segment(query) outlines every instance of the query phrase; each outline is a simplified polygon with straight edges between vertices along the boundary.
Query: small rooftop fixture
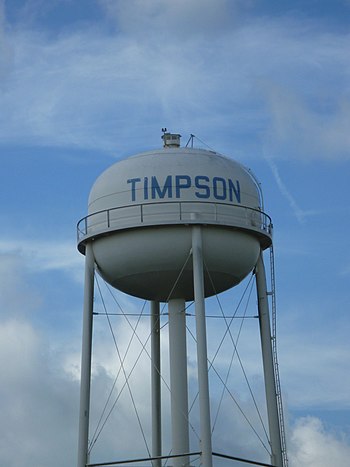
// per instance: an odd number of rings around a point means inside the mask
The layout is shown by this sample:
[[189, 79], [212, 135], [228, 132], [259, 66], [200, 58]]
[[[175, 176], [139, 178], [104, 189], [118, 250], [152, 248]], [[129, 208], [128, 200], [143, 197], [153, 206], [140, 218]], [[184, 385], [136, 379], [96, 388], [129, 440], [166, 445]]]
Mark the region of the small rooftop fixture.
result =
[[181, 135], [179, 134], [173, 134], [169, 132], [168, 133], [166, 128], [162, 128], [163, 133], [163, 137], [162, 135], [164, 149], [165, 148], [176, 148], [180, 147], [180, 141]]

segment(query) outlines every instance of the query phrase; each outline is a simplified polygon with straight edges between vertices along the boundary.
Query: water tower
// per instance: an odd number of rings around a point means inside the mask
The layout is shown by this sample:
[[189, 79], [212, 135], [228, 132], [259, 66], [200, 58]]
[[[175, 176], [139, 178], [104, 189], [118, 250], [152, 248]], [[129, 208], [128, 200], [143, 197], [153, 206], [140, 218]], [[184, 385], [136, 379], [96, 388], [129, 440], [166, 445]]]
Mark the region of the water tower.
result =
[[258, 186], [251, 174], [240, 164], [213, 151], [180, 146], [180, 135], [163, 132], [163, 148], [142, 153], [116, 163], [102, 173], [93, 186], [89, 196], [88, 213], [78, 224], [78, 250], [85, 255], [85, 278], [78, 462], [78, 467], [87, 465], [91, 362], [94, 270], [116, 289], [150, 301], [152, 318], [152, 447], [153, 465], [161, 466], [161, 445], [159, 358], [159, 302], [167, 302], [169, 315], [169, 336], [172, 444], [173, 466], [178, 467], [189, 465], [189, 446], [186, 329], [185, 302], [193, 299], [195, 303], [200, 423], [200, 448], [201, 462], [204, 467], [211, 467], [213, 463], [211, 436], [205, 310], [205, 298], [236, 286], [255, 268], [257, 289], [263, 362], [271, 449], [271, 464], [278, 467], [284, 466], [281, 442], [281, 430], [276, 389], [275, 369], [273, 361], [266, 282], [262, 251], [272, 245], [272, 226], [270, 218], [264, 213]]

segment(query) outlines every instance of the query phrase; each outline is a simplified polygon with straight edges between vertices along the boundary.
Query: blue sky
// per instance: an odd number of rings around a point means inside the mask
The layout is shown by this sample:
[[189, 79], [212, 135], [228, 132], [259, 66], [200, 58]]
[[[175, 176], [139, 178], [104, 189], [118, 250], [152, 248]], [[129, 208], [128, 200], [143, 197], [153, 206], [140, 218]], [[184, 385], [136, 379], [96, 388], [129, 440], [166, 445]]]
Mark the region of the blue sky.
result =
[[[252, 169], [262, 183], [266, 211], [273, 218], [277, 281], [279, 359], [286, 411], [290, 466], [345, 466], [350, 453], [349, 289], [350, 259], [348, 233], [350, 226], [349, 192], [350, 154], [350, 5], [349, 1], [311, 1], [147, 0], [50, 0], [1, 0], [0, 5], [0, 193], [1, 200], [0, 269], [0, 403], [3, 420], [0, 439], [0, 462], [10, 467], [74, 465], [76, 457], [82, 298], [84, 262], [76, 250], [75, 223], [86, 214], [88, 193], [97, 175], [117, 160], [137, 152], [160, 147], [162, 126], [182, 134], [184, 143], [192, 132], [217, 152], [233, 157]], [[101, 397], [112, 378], [111, 347], [104, 343], [105, 329], [97, 323], [96, 363], [94, 373], [95, 394]], [[109, 433], [96, 454], [112, 452], [113, 436]], [[248, 346], [248, 363], [255, 378], [255, 363]], [[137, 307], [122, 296], [126, 306]]]

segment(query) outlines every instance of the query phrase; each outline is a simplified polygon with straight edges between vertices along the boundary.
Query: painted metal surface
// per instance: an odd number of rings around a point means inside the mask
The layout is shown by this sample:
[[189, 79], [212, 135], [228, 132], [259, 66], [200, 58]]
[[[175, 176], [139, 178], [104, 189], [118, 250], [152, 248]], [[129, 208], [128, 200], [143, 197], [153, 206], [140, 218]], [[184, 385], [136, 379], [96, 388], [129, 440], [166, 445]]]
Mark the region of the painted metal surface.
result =
[[[189, 443], [188, 402], [187, 352], [186, 329], [185, 300], [181, 299], [171, 299], [168, 304], [169, 320], [169, 345], [171, 408], [172, 444], [172, 454], [176, 454], [190, 453]], [[185, 456], [173, 459], [173, 467], [189, 466], [189, 457]]]
[[98, 270], [104, 279], [115, 287], [129, 294], [150, 300], [165, 301], [170, 297], [177, 298], [193, 299], [193, 286], [192, 267], [189, 261], [174, 291], [172, 287], [180, 270], [184, 267], [191, 248], [191, 225], [202, 225], [203, 243], [207, 267], [213, 277], [205, 276], [205, 297], [209, 296], [227, 289], [239, 283], [254, 267], [261, 247], [266, 248], [271, 244], [272, 228], [269, 217], [261, 211], [259, 191], [254, 180], [245, 168], [233, 160], [211, 151], [187, 148], [166, 148], [137, 155], [116, 163], [108, 169], [97, 179], [90, 193], [88, 215], [78, 224], [78, 247], [83, 254], [85, 245], [91, 241]]
[[199, 400], [200, 422], [201, 450], [201, 465], [204, 467], [212, 467], [213, 463], [212, 454], [211, 424], [210, 409], [209, 385], [208, 372], [207, 344], [206, 329], [205, 309], [203, 257], [203, 247], [201, 226], [193, 226], [192, 231], [192, 244], [193, 264], [194, 286], [196, 324], [197, 352], [197, 364], [198, 382]]
[[265, 269], [262, 254], [260, 254], [258, 260], [256, 268], [256, 281], [258, 304], [261, 341], [262, 354], [264, 374], [266, 400], [268, 415], [269, 431], [271, 447], [271, 463], [278, 467], [284, 467], [282, 452], [281, 431], [279, 423], [279, 417], [276, 393], [276, 383], [272, 350], [272, 341], [269, 309]]
[[260, 207], [259, 194], [255, 182], [245, 168], [235, 161], [214, 152], [200, 149], [178, 148], [168, 148], [155, 151], [145, 152], [116, 163], [102, 173], [93, 186], [89, 199], [89, 213], [95, 212], [114, 207], [129, 205], [133, 203], [162, 202], [179, 200], [184, 201], [196, 201], [229, 202], [235, 204], [239, 204], [257, 209]]
[[116, 230], [154, 225], [191, 223], [191, 213], [195, 212], [202, 221], [211, 224], [236, 226], [261, 233], [261, 240], [269, 241], [271, 225], [269, 218], [261, 212], [261, 206], [259, 192], [255, 181], [245, 168], [233, 160], [211, 151], [182, 148], [169, 148], [139, 154], [114, 164], [98, 177], [90, 193], [88, 207], [88, 215], [78, 226], [79, 241], [83, 241], [87, 237], [95, 236]]
[[272, 354], [265, 274], [261, 252], [272, 244], [272, 221], [262, 210], [259, 189], [254, 179], [246, 169], [236, 162], [215, 152], [190, 148], [168, 147], [160, 150], [143, 153], [117, 163], [105, 171], [96, 181], [90, 193], [88, 215], [78, 223], [78, 250], [86, 256], [83, 354], [78, 467], [83, 467], [87, 460], [88, 412], [91, 357], [92, 304], [93, 286], [91, 271], [95, 265], [101, 276], [114, 287], [129, 294], [152, 301], [152, 413], [153, 456], [157, 459], [153, 465], [160, 466], [161, 448], [159, 302], [168, 302], [169, 318], [169, 348], [172, 403], [172, 447], [176, 457], [173, 462], [176, 467], [189, 464], [188, 395], [185, 302], [195, 299], [201, 443], [201, 459], [204, 467], [212, 467], [212, 455], [205, 314], [205, 297], [219, 293], [238, 284], [256, 267], [259, 313], [272, 453], [271, 462], [282, 467]]
[[77, 467], [85, 467], [88, 461], [88, 448], [89, 426], [90, 398], [91, 369], [92, 347], [93, 315], [94, 281], [94, 259], [91, 245], [87, 245], [85, 261], [85, 279], [84, 294], [83, 317], [82, 351], [81, 360], [81, 372], [80, 395], [79, 427], [78, 442], [78, 458]]
[[[150, 302], [151, 320], [151, 408], [152, 430], [152, 457], [156, 458], [162, 456], [162, 437], [161, 406], [161, 374], [160, 329], [160, 306], [159, 302], [153, 301]], [[153, 461], [153, 467], [161, 467], [161, 460], [159, 459]]]

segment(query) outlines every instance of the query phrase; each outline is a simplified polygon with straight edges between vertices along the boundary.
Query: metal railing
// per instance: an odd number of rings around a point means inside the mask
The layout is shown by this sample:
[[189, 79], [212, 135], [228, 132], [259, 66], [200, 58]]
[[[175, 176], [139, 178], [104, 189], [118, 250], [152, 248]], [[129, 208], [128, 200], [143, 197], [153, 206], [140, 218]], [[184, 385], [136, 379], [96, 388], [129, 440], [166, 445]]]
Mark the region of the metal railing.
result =
[[272, 234], [272, 222], [270, 217], [261, 210], [245, 206], [234, 204], [214, 202], [184, 201], [172, 201], [170, 202], [155, 202], [140, 204], [125, 205], [95, 212], [81, 219], [77, 225], [77, 236], [78, 244], [91, 237], [96, 236], [112, 231], [144, 226], [181, 224], [192, 224], [196, 223], [229, 226], [252, 230], [271, 238]]

